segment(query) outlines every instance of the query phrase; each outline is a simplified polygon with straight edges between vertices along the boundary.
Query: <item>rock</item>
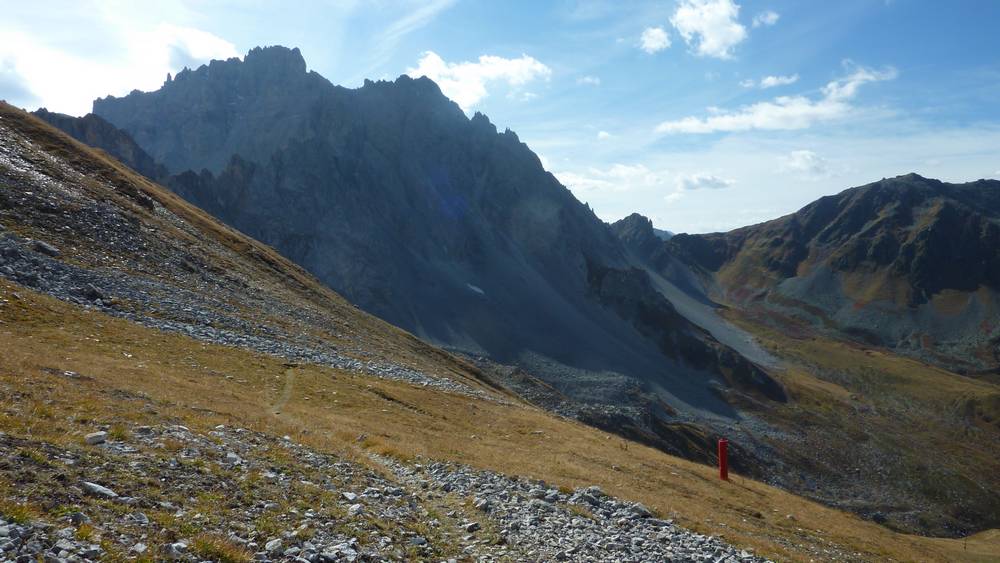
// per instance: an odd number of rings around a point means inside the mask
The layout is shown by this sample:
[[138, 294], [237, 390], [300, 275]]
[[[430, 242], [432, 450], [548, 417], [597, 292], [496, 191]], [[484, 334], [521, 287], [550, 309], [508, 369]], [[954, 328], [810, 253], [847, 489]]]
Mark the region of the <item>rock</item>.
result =
[[343, 492], [341, 495], [344, 499], [348, 501], [353, 503], [358, 497], [358, 495], [354, 493], [350, 492]]
[[99, 431], [85, 435], [85, 442], [89, 445], [97, 445], [106, 442], [108, 435], [108, 433], [104, 431]]
[[464, 525], [464, 530], [467, 532], [474, 532], [480, 529], [481, 525], [477, 522], [470, 522]]
[[348, 509], [348, 515], [352, 517], [358, 516], [364, 513], [364, 506], [361, 504], [352, 504]]
[[34, 240], [31, 245], [34, 250], [40, 253], [47, 255], [51, 257], [57, 257], [61, 254], [58, 248], [50, 244], [43, 241]]
[[87, 524], [91, 522], [91, 519], [87, 515], [82, 512], [73, 512], [69, 517], [72, 524], [79, 526], [83, 524]]
[[652, 515], [646, 507], [640, 504], [635, 504], [630, 507], [630, 511], [635, 515], [641, 518], [650, 518]]
[[88, 284], [84, 289], [83, 296], [92, 301], [102, 300], [106, 299], [106, 295], [99, 289], [92, 284]]
[[428, 543], [425, 537], [421, 536], [414, 536], [408, 539], [411, 545], [422, 546]]
[[69, 539], [62, 538], [57, 540], [54, 547], [60, 550], [64, 550], [68, 552], [75, 551], [76, 545]]
[[233, 452], [228, 452], [225, 457], [225, 463], [231, 465], [237, 465], [241, 464], [243, 460], [240, 456]]
[[272, 539], [265, 544], [265, 550], [270, 553], [277, 552], [282, 547], [282, 543], [281, 539]]
[[162, 556], [167, 559], [172, 560], [182, 559], [187, 551], [187, 545], [183, 543], [169, 543], [162, 546], [160, 550]]
[[146, 552], [148, 548], [147, 544], [141, 543], [137, 543], [130, 548], [128, 552], [140, 555]]
[[132, 520], [138, 524], [144, 526], [149, 524], [149, 518], [142, 512], [136, 512], [131, 515]]
[[116, 499], [120, 496], [117, 493], [110, 489], [95, 483], [85, 481], [80, 484], [86, 493], [96, 497]]

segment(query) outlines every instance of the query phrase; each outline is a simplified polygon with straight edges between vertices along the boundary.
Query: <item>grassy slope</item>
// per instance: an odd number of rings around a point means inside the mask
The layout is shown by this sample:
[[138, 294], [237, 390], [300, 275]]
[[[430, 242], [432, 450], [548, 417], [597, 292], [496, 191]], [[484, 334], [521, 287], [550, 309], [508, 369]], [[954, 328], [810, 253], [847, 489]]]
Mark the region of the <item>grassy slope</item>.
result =
[[[809, 452], [801, 464], [808, 466], [807, 456], [841, 472], [855, 471], [859, 489], [871, 499], [881, 487], [898, 486], [906, 497], [906, 490], [920, 491], [914, 498], [932, 499], [947, 521], [947, 511], [978, 510], [996, 515], [1000, 476], [1000, 387], [988, 381], [962, 376], [874, 348], [793, 331], [778, 331], [730, 310], [727, 317], [758, 337], [764, 346], [787, 362], [787, 369], [780, 375], [793, 400], [766, 413], [769, 420], [802, 434], [795, 448]], [[948, 530], [936, 530], [933, 522], [925, 525], [943, 536]]]
[[[561, 486], [599, 485], [615, 494], [644, 503], [696, 530], [721, 535], [737, 545], [750, 546], [779, 559], [807, 560], [835, 553], [860, 553], [867, 559], [953, 560], [963, 554], [961, 542], [902, 535], [770, 487], [737, 477], [728, 483], [718, 482], [713, 469], [681, 460], [544, 413], [532, 408], [497, 404], [308, 365], [289, 368], [279, 359], [236, 349], [205, 345], [182, 336], [166, 334], [75, 307], [0, 281], [0, 379], [0, 430], [53, 443], [78, 442], [96, 423], [178, 421], [203, 430], [218, 423], [243, 426], [278, 435], [289, 434], [318, 449], [363, 458], [365, 449], [406, 458], [418, 455], [539, 478]], [[972, 539], [971, 545], [985, 554], [997, 544], [995, 536]], [[56, 374], [70, 369], [90, 379], [70, 380]]]
[[[190, 204], [169, 190], [150, 181], [101, 151], [79, 142], [39, 119], [4, 102], [0, 102], [0, 120], [31, 142], [24, 152], [37, 162], [53, 164], [45, 173], [68, 182], [97, 200], [107, 201], [161, 235], [146, 240], [162, 253], [151, 252], [140, 264], [142, 271], [130, 273], [161, 278], [175, 285], [185, 285], [169, 272], [159, 272], [163, 267], [158, 261], [161, 255], [170, 256], [181, 252], [202, 256], [215, 270], [238, 274], [254, 283], [248, 290], [263, 294], [286, 305], [288, 309], [305, 310], [339, 320], [337, 334], [303, 325], [288, 317], [262, 319], [336, 343], [350, 350], [355, 342], [362, 342], [370, 356], [391, 355], [407, 367], [446, 375], [472, 387], [498, 391], [468, 363], [422, 341], [410, 334], [361, 311], [307, 272], [269, 247], [221, 223], [209, 214]], [[121, 267], [109, 261], [107, 248], [88, 248], [88, 242], [70, 231], [40, 230], [34, 225], [18, 223], [16, 215], [13, 222], [7, 221], [4, 228], [29, 238], [39, 238], [61, 247], [63, 260], [89, 268]], [[136, 193], [156, 201], [187, 224], [190, 228], [181, 228], [159, 214], [149, 212], [136, 202]], [[243, 318], [257, 319], [261, 313], [237, 300], [227, 304]], [[62, 168], [63, 163], [71, 171], [83, 174], [84, 182], [78, 182]], [[139, 303], [136, 312], [148, 314]]]

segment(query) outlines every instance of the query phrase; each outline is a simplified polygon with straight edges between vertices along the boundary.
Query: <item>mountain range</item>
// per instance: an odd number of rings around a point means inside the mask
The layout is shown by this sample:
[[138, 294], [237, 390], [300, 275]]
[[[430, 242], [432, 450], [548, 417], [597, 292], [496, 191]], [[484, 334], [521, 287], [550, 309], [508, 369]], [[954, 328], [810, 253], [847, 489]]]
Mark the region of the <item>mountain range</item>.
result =
[[[662, 232], [639, 214], [608, 225], [570, 194], [511, 130], [499, 132], [482, 113], [469, 117], [429, 79], [404, 76], [347, 90], [308, 70], [298, 49], [267, 47], [170, 76], [159, 90], [95, 100], [94, 113], [79, 119], [39, 110], [36, 116], [106, 153], [250, 237], [264, 243], [364, 310], [476, 364], [484, 385], [503, 387], [549, 409], [699, 461], [714, 462], [714, 437], [735, 437], [737, 467], [762, 479], [903, 530], [952, 535], [1000, 523], [1000, 494], [976, 480], [976, 460], [986, 464], [1000, 448], [1000, 391], [996, 389], [1000, 339], [995, 300], [1000, 281], [999, 224], [1000, 181], [948, 184], [908, 174], [820, 199], [792, 215], [727, 233], [697, 235]], [[928, 426], [920, 444], [897, 426], [901, 419]], [[971, 453], [955, 436], [975, 431], [985, 447]], [[921, 488], [891, 478], [884, 467], [927, 483]], [[919, 456], [929, 443], [949, 452], [929, 462]], [[926, 385], [939, 386], [936, 395], [925, 395]]]
[[677, 236], [646, 255], [655, 265], [665, 265], [677, 257], [703, 275], [706, 293], [723, 302], [782, 318], [778, 322], [786, 325], [790, 319], [817, 329], [889, 349], [965, 373], [1000, 373], [1000, 204], [1000, 180], [982, 180], [965, 184], [950, 184], [910, 174], [858, 187], [821, 199], [784, 218], [722, 234]]
[[[429, 79], [403, 76], [392, 82], [369, 82], [355, 90], [335, 86], [307, 68], [299, 50], [274, 47], [252, 49], [243, 60], [215, 61], [198, 69], [180, 72], [157, 91], [96, 100], [91, 120], [102, 119], [129, 135], [168, 175], [157, 169], [153, 173], [179, 195], [254, 238], [269, 244], [360, 307], [430, 342], [464, 354], [528, 370], [574, 402], [606, 408], [625, 405], [629, 416], [696, 419], [712, 416], [733, 417], [733, 410], [712, 388], [716, 385], [782, 400], [782, 389], [767, 373], [676, 312], [670, 301], [655, 290], [645, 270], [636, 266], [612, 230], [556, 180], [511, 130], [500, 132], [481, 113], [469, 118]], [[114, 145], [104, 145], [107, 150], [150, 171]]]

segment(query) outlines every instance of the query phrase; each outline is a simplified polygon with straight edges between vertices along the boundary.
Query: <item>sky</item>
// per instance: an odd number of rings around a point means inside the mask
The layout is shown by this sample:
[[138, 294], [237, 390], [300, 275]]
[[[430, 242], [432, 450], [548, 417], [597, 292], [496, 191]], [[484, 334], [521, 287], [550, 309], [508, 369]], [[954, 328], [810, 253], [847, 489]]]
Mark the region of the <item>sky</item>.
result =
[[392, 80], [402, 74], [429, 76], [470, 115], [480, 110], [499, 127], [513, 129], [541, 158], [543, 165], [607, 222], [638, 212], [651, 218], [656, 227], [676, 232], [723, 231], [785, 215], [826, 194], [909, 172], [953, 182], [1000, 177], [1000, 1], [839, 0], [835, 2], [788, 0], [528, 0], [164, 1], [36, 1], [7, 3], [0, 25], [0, 98], [21, 107], [84, 115], [97, 97], [158, 89], [168, 74], [218, 58], [241, 57], [254, 46], [277, 44], [300, 48], [310, 69], [345, 87], [359, 87], [366, 78]]

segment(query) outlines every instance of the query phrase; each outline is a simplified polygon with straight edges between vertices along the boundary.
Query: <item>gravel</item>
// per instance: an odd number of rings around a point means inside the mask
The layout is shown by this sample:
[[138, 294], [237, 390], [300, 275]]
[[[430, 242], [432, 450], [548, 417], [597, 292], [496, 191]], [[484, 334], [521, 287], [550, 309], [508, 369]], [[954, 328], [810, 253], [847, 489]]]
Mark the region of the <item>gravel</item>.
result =
[[[39, 482], [72, 472], [101, 475], [101, 484], [80, 479], [79, 485], [51, 491], [53, 499], [80, 509], [47, 522], [41, 520], [17, 524], [0, 518], [0, 561], [93, 561], [119, 554], [192, 562], [207, 558], [198, 541], [202, 533], [223, 539], [257, 561], [295, 561], [299, 562], [432, 560], [439, 561], [593, 561], [624, 562], [667, 561], [760, 562], [765, 560], [714, 537], [698, 534], [658, 518], [642, 505], [615, 498], [592, 486], [565, 493], [545, 483], [514, 478], [461, 465], [421, 460], [406, 462], [374, 455], [371, 463], [386, 469], [380, 471], [282, 439], [243, 429], [220, 426], [204, 434], [176, 424], [132, 429], [127, 443], [109, 443], [66, 450], [0, 434], [0, 447], [9, 452], [32, 447], [41, 455], [12, 457], [0, 473], [34, 474]], [[243, 463], [234, 466], [226, 462], [230, 454], [238, 455]], [[155, 488], [141, 485], [151, 478], [163, 484]], [[114, 494], [110, 488], [136, 495], [132, 498]]]

